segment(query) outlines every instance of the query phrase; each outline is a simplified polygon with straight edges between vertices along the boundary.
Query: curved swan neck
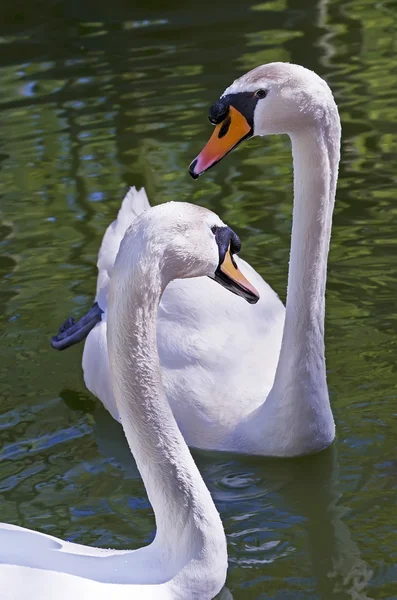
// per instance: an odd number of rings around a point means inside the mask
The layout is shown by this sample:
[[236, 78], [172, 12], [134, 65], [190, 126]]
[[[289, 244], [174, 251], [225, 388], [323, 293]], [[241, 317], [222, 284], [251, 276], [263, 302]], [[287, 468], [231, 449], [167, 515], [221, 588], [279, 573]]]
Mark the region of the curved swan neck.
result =
[[[339, 133], [337, 127], [330, 130], [324, 124], [321, 128], [308, 130], [291, 137], [294, 169], [294, 202], [287, 298], [286, 305], [286, 317], [280, 361], [284, 358], [284, 354], [291, 351], [290, 340], [294, 339], [294, 346], [298, 345], [300, 350], [311, 347], [313, 340], [307, 337], [307, 332], [315, 334], [316, 344], [323, 355], [325, 300], [325, 292], [328, 254], [329, 250], [339, 157]], [[298, 359], [301, 352], [296, 352]]]
[[340, 152], [340, 122], [336, 105], [331, 105], [321, 125], [303, 130], [291, 136], [294, 168], [294, 197], [293, 220], [285, 322], [281, 350], [273, 387], [264, 405], [264, 419], [272, 424], [272, 435], [278, 438], [277, 444], [286, 455], [302, 454], [319, 450], [331, 443], [336, 433], [328, 395], [324, 350], [325, 292], [328, 256]]
[[190, 557], [208, 553], [208, 547], [214, 548], [212, 557], [226, 557], [225, 537], [219, 515], [178, 428], [164, 393], [157, 350], [156, 327], [158, 305], [165, 285], [161, 271], [161, 251], [155, 244], [145, 248], [140, 237], [128, 231], [120, 248], [112, 276], [109, 295], [108, 322], [108, 343], [110, 367], [114, 394], [126, 437], [144, 482], [147, 493], [155, 514], [157, 529], [155, 544], [166, 562], [188, 561]]

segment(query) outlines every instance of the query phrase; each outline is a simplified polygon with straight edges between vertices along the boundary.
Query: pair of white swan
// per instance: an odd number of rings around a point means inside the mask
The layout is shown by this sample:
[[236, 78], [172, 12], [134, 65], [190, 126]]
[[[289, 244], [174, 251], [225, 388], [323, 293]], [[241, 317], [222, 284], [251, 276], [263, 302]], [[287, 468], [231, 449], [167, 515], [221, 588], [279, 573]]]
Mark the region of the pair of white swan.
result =
[[[121, 421], [156, 516], [157, 533], [153, 543], [137, 551], [116, 552], [81, 546], [14, 526], [0, 525], [0, 597], [14, 600], [87, 599], [161, 598], [166, 599], [211, 599], [225, 582], [227, 563], [226, 545], [221, 521], [207, 489], [191, 457], [183, 437], [193, 446], [284, 456], [316, 451], [331, 443], [335, 434], [326, 383], [323, 340], [326, 267], [339, 158], [340, 124], [337, 109], [327, 84], [313, 73], [295, 65], [275, 63], [254, 70], [237, 80], [211, 109], [211, 119], [217, 126], [209, 143], [190, 168], [193, 176], [198, 176], [247, 136], [287, 132], [291, 137], [294, 160], [294, 215], [286, 312], [275, 293], [249, 265], [236, 258], [236, 263], [257, 289], [262, 299], [253, 307], [201, 276], [209, 274], [252, 301], [256, 291], [241, 275], [238, 289], [229, 277], [237, 272], [229, 251], [238, 250], [238, 240], [212, 212], [185, 204], [167, 204], [135, 216], [147, 206], [143, 193], [129, 192], [116, 221], [107, 231], [100, 251], [97, 301], [104, 311], [101, 320], [88, 336], [83, 359], [86, 384]], [[67, 345], [79, 335], [79, 325], [66, 328], [54, 343]], [[85, 333], [97, 316], [95, 311], [82, 323]], [[198, 277], [168, 283], [175, 277]], [[222, 262], [227, 274], [218, 269]]]
[[[157, 321], [158, 349], [166, 395], [179, 427], [190, 447], [277, 456], [295, 456], [322, 450], [334, 440], [335, 428], [328, 395], [324, 351], [324, 300], [328, 254], [340, 151], [340, 122], [336, 105], [328, 85], [314, 73], [300, 66], [282, 63], [260, 66], [234, 82], [210, 111], [210, 118], [217, 126], [207, 146], [191, 166], [191, 174], [196, 177], [215, 163], [243, 139], [255, 135], [286, 133], [291, 137], [294, 166], [294, 209], [286, 310], [271, 287], [244, 261], [238, 260], [239, 266], [260, 292], [261, 301], [253, 307], [237, 298], [228, 298], [225, 291], [206, 278], [176, 281], [169, 286], [161, 299]], [[99, 254], [96, 300], [103, 313], [91, 311], [100, 321], [88, 335], [83, 354], [84, 377], [88, 389], [99, 398], [115, 419], [119, 418], [110, 380], [106, 337], [108, 286], [120, 242], [127, 228], [137, 215], [149, 206], [145, 192], [131, 190], [124, 201], [117, 219], [106, 231]], [[72, 337], [65, 332], [61, 340], [54, 341], [62, 348]], [[82, 324], [87, 328], [87, 316]]]

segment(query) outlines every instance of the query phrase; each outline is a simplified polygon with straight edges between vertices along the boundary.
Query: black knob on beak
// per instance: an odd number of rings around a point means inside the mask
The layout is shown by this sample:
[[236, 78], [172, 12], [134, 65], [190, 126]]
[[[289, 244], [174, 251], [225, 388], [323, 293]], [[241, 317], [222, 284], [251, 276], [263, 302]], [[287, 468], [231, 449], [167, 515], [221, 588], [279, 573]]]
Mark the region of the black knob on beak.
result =
[[229, 104], [226, 100], [221, 98], [216, 103], [211, 106], [209, 113], [209, 121], [214, 125], [221, 123], [227, 116], [229, 112]]
[[237, 254], [240, 252], [241, 248], [241, 242], [239, 236], [232, 230], [230, 230], [231, 234], [230, 243], [230, 250], [232, 255]]

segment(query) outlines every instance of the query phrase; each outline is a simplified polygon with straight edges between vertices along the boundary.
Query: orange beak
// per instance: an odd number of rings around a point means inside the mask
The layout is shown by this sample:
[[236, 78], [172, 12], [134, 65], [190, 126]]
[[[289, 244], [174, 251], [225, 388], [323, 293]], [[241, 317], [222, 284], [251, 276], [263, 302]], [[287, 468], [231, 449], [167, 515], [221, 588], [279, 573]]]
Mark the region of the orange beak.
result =
[[259, 292], [256, 289], [246, 278], [238, 268], [231, 254], [229, 246], [222, 263], [215, 273], [214, 279], [224, 287], [235, 294], [240, 296], [251, 304], [256, 304], [260, 298]]
[[216, 126], [214, 131], [210, 139], [204, 148], [189, 167], [189, 173], [195, 179], [200, 175], [218, 162], [242, 141], [252, 134], [252, 129], [244, 116], [237, 109], [230, 105], [228, 114], [224, 120]]

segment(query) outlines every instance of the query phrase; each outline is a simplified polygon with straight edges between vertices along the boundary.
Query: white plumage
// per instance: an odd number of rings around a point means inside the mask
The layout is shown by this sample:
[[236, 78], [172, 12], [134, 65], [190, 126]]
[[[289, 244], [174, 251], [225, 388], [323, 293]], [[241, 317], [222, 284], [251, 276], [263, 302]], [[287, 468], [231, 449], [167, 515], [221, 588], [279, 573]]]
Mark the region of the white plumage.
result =
[[[165, 286], [175, 277], [188, 277], [196, 274], [213, 276], [219, 261], [218, 248], [211, 225], [223, 225], [218, 217], [206, 209], [181, 203], [169, 203], [146, 211], [137, 219], [124, 238], [115, 264], [102, 265], [113, 270], [112, 280], [107, 293], [108, 340], [110, 371], [117, 409], [129, 444], [142, 478], [155, 515], [157, 531], [154, 541], [146, 547], [131, 551], [103, 550], [65, 541], [45, 534], [6, 524], [0, 524], [0, 599], [8, 600], [212, 600], [225, 583], [227, 567], [226, 541], [220, 517], [179, 430], [164, 394], [156, 349], [156, 317], [159, 299]], [[108, 236], [108, 252], [112, 251], [112, 239]], [[186, 227], [180, 235], [181, 222]], [[133, 359], [128, 355], [127, 348], [133, 353]], [[233, 295], [226, 292], [226, 299]]]
[[[258, 88], [267, 90], [266, 98], [258, 100], [253, 117], [253, 135], [285, 133], [291, 137], [294, 165], [294, 206], [287, 302], [287, 312], [276, 294], [255, 270], [241, 259], [237, 259], [240, 268], [258, 290], [261, 298], [257, 305], [251, 306], [238, 297], [226, 298], [226, 291], [206, 278], [173, 282], [166, 290], [160, 304], [157, 323], [158, 349], [166, 393], [178, 424], [188, 444], [193, 447], [267, 455], [290, 456], [318, 451], [330, 444], [336, 434], [327, 391], [324, 350], [324, 323], [326, 270], [339, 161], [340, 123], [337, 109], [329, 87], [319, 76], [303, 67], [286, 63], [271, 63], [257, 68], [235, 81], [226, 91], [225, 95], [253, 92]], [[88, 389], [99, 398], [114, 417], [118, 418], [109, 381], [106, 335], [108, 285], [117, 248], [128, 226], [149, 204], [144, 190], [132, 188], [124, 200], [117, 219], [107, 230], [99, 254], [97, 300], [104, 312], [102, 320], [90, 333], [86, 341], [83, 357], [84, 378]]]
[[[259, 405], [272, 385], [280, 347], [285, 308], [275, 293], [252, 267], [237, 257], [238, 266], [260, 293], [260, 300], [257, 305], [250, 305], [241, 298], [229, 295], [227, 291], [208, 278], [183, 279], [172, 282], [164, 292], [159, 308], [157, 324], [158, 348], [166, 394], [182, 432], [189, 446], [221, 449], [230, 431], [240, 420], [242, 412], [247, 412], [254, 407], [254, 398]], [[98, 265], [97, 301], [104, 312], [102, 319], [89, 334], [85, 343], [83, 358], [84, 379], [88, 389], [101, 400], [114, 418], [119, 419], [110, 384], [106, 337], [107, 323], [107, 293], [115, 255], [125, 232], [141, 210], [150, 206], [144, 189], [137, 191], [131, 187], [124, 200], [116, 220], [107, 229], [99, 252]], [[263, 369], [264, 361], [270, 369]], [[257, 374], [261, 372], [260, 382]]]

